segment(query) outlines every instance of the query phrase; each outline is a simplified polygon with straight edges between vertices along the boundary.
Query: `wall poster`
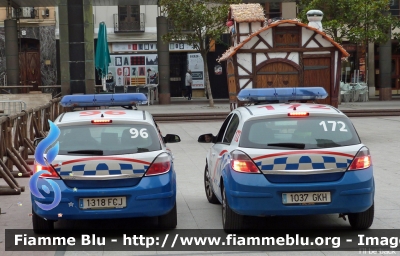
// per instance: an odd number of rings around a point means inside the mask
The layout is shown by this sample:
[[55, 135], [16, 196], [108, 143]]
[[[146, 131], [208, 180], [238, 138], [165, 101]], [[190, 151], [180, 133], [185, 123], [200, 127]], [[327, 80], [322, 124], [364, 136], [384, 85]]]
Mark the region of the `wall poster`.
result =
[[108, 77], [114, 80], [109, 82], [115, 82], [115, 86], [131, 85], [158, 84], [158, 58], [157, 54], [134, 54], [132, 55], [111, 55], [111, 62], [109, 68], [109, 73]]
[[203, 89], [204, 87], [204, 66], [203, 59], [200, 53], [189, 53], [187, 54], [188, 58], [188, 67], [192, 72], [192, 78], [193, 82], [192, 89]]

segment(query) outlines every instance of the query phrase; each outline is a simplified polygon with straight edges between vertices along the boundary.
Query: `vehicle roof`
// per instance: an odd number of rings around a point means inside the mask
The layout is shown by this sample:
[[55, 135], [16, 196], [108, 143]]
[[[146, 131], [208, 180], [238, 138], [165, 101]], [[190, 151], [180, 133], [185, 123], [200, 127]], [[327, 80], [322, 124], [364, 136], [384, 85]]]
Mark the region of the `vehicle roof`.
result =
[[275, 103], [273, 104], [252, 105], [250, 106], [240, 107], [236, 109], [238, 111], [249, 118], [270, 115], [286, 115], [291, 112], [308, 112], [311, 114], [322, 115], [326, 115], [347, 116], [339, 110], [332, 106], [323, 104], [305, 103]]
[[63, 113], [55, 120], [55, 124], [64, 124], [91, 121], [91, 120], [104, 118], [105, 119], [110, 119], [114, 121], [138, 121], [150, 123], [153, 123], [153, 118], [150, 113], [144, 110], [139, 110], [117, 109], [113, 109], [103, 109], [87, 110], [68, 112]]

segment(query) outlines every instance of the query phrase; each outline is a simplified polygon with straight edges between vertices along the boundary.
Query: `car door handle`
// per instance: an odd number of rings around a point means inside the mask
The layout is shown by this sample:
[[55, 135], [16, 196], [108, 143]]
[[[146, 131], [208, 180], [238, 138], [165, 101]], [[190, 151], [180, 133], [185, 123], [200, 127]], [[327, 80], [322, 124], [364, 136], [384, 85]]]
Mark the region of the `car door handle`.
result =
[[215, 156], [215, 153], [212, 153], [212, 156]]

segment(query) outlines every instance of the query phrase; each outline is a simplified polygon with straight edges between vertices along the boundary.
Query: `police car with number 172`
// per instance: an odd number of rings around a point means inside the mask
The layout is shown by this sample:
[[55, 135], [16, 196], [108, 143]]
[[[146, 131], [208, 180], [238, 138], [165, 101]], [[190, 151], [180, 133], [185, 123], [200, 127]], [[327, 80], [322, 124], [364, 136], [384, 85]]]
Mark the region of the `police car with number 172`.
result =
[[[142, 93], [127, 93], [125, 94], [85, 95], [66, 95], [61, 101], [61, 106], [77, 108], [91, 107], [91, 110], [85, 110], [66, 112], [57, 117], [50, 131], [59, 129], [59, 135], [56, 141], [52, 141], [53, 145], [59, 142], [59, 152], [52, 162], [45, 165], [35, 162], [35, 172], [44, 170], [48, 173], [43, 175], [30, 182], [37, 183], [37, 191], [32, 192], [33, 229], [38, 232], [55, 228], [53, 223], [60, 219], [103, 219], [145, 217], [158, 217], [158, 223], [160, 228], [175, 228], [177, 224], [176, 193], [176, 175], [174, 169], [173, 156], [166, 143], [180, 142], [179, 135], [169, 134], [163, 137], [150, 113], [143, 110], [126, 109], [148, 100]], [[35, 153], [35, 159], [45, 152], [38, 152], [39, 146], [44, 140], [39, 143]], [[50, 184], [54, 189], [48, 191], [42, 186]], [[58, 201], [57, 205], [50, 206], [54, 201]], [[54, 187], [59, 187], [60, 195]], [[108, 106], [108, 109], [101, 109], [102, 106]], [[49, 157], [49, 152], [45, 156]]]
[[204, 134], [199, 137], [198, 142], [212, 142], [213, 144], [207, 155], [204, 176], [204, 183], [206, 195], [209, 203], [222, 203], [222, 223], [225, 230], [244, 228], [243, 216], [305, 215], [338, 213], [340, 217], [348, 217], [351, 226], [356, 229], [367, 229], [372, 225], [374, 214], [374, 195], [375, 189], [372, 164], [369, 150], [361, 141], [350, 119], [338, 109], [328, 105], [306, 103], [306, 101], [327, 98], [327, 92], [322, 87], [298, 87], [289, 88], [243, 89], [238, 96], [239, 101], [253, 102], [257, 104], [240, 107], [232, 111], [223, 123], [217, 135]]

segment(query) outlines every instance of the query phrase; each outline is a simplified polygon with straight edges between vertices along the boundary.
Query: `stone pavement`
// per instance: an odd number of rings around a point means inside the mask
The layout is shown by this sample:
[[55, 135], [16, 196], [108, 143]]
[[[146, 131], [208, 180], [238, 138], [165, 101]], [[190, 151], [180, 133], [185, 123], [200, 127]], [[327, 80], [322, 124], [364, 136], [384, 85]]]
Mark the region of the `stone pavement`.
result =
[[[177, 176], [178, 229], [218, 229], [222, 227], [221, 220], [221, 206], [209, 204], [204, 193], [203, 178], [206, 154], [211, 144], [197, 144], [197, 138], [201, 134], [210, 132], [216, 134], [221, 125], [221, 121], [209, 121], [205, 122], [189, 122], [159, 123], [160, 128], [163, 134], [172, 133], [178, 134], [182, 141], [175, 144], [168, 144], [174, 154], [174, 159]], [[400, 117], [383, 117], [363, 117], [351, 118], [362, 140], [370, 149], [374, 166], [376, 186], [375, 205], [375, 219], [371, 229], [400, 229], [400, 220], [399, 216], [400, 202], [395, 195], [400, 195], [400, 172], [398, 166], [400, 166], [400, 159], [397, 155], [400, 143], [400, 138], [397, 134], [400, 130]], [[40, 256], [101, 255], [157, 255], [161, 254], [182, 255], [223, 255], [228, 252], [157, 252], [153, 251], [131, 252], [105, 252], [100, 249], [96, 252], [50, 251], [52, 252], [5, 252], [5, 229], [31, 229], [32, 221], [30, 216], [31, 206], [28, 178], [16, 178], [20, 185], [26, 186], [26, 191], [20, 195], [0, 196], [0, 207], [3, 214], [0, 214], [0, 256], [36, 255]], [[256, 220], [256, 224], [266, 228], [295, 227], [305, 228], [342, 229], [344, 233], [349, 227], [349, 223], [340, 218], [336, 215], [298, 216], [262, 218]], [[153, 114], [168, 113], [179, 113], [212, 111], [217, 112], [229, 112], [229, 105], [227, 100], [216, 100], [216, 108], [209, 108], [206, 99], [195, 99], [189, 102], [182, 98], [174, 99], [170, 105], [162, 105], [140, 106], [139, 109], [144, 109]], [[400, 109], [400, 100], [382, 102], [378, 101], [343, 103], [338, 109], [375, 109], [379, 108], [394, 109]], [[228, 254], [239, 255], [330, 255], [359, 255], [359, 252], [327, 252], [316, 251], [312, 252], [234, 252]], [[89, 229], [93, 226], [106, 226], [115, 225], [116, 221], [61, 221], [56, 224], [57, 229], [68, 227], [77, 227]], [[0, 179], [0, 185], [5, 185], [4, 180]]]

